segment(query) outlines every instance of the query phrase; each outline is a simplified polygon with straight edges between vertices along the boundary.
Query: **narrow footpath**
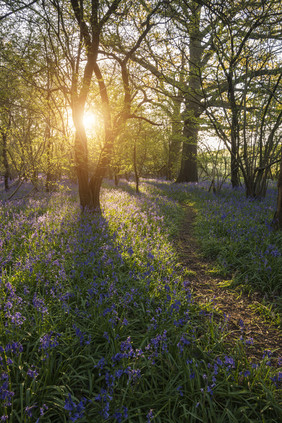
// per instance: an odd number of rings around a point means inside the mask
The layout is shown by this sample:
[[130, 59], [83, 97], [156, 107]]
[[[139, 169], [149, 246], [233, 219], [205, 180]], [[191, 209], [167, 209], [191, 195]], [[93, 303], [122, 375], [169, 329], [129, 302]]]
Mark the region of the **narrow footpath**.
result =
[[281, 331], [272, 324], [268, 324], [259, 313], [252, 309], [257, 307], [259, 296], [255, 294], [248, 296], [225, 286], [226, 278], [221, 277], [211, 271], [213, 267], [213, 263], [209, 262], [201, 257], [198, 243], [193, 233], [193, 225], [195, 217], [195, 213], [191, 207], [185, 206], [186, 217], [180, 234], [176, 242], [180, 261], [189, 274], [188, 278], [190, 282], [194, 300], [198, 302], [205, 307], [210, 307], [220, 316], [228, 318], [228, 328], [230, 333], [227, 338], [227, 342], [234, 342], [239, 339], [243, 334], [245, 340], [250, 340], [250, 344], [247, 349], [248, 358], [255, 361], [260, 360], [266, 350], [272, 351], [272, 365], [278, 366], [278, 359], [282, 357], [282, 340]]

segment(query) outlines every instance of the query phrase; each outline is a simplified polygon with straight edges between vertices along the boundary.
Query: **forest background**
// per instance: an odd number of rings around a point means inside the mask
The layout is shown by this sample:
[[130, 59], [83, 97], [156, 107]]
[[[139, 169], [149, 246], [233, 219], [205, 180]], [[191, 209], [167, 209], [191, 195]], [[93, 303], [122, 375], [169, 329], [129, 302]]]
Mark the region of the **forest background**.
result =
[[9, 189], [9, 179], [30, 179], [36, 188], [39, 182], [39, 174], [44, 176], [47, 191], [62, 174], [78, 179], [81, 206], [98, 209], [101, 183], [105, 176], [115, 177], [116, 183], [121, 176], [161, 176], [179, 182], [197, 182], [199, 175], [210, 178], [215, 190], [220, 188], [220, 181], [229, 178], [234, 188], [244, 183], [247, 197], [260, 198], [265, 196], [267, 180], [278, 175], [281, 134], [281, 9], [278, 1], [257, 2], [235, 1], [221, 3], [210, 1], [143, 1], [139, 2], [55, 1], [1, 2], [1, 172], [5, 180], [5, 190]]
[[[276, 422], [281, 420], [281, 350], [279, 346], [279, 303], [281, 299], [282, 240], [281, 101], [281, 6], [278, 0], [175, 1], [73, 0], [0, 0], [0, 206], [0, 293], [0, 421], [23, 422], [111, 421], [116, 422]], [[213, 274], [216, 279], [217, 293], [235, 289], [235, 303], [240, 303], [248, 293], [250, 303], [244, 303], [247, 321], [231, 311], [230, 301], [227, 315], [216, 298], [203, 293], [204, 301], [199, 300], [197, 292], [203, 278], [209, 283]], [[181, 262], [182, 247], [177, 249], [177, 239], [187, 226], [187, 212], [193, 209], [198, 213], [186, 243], [191, 248], [195, 234], [206, 258], [213, 261], [210, 267], [197, 255], [197, 271]], [[186, 260], [194, 256], [197, 247], [186, 254]]]

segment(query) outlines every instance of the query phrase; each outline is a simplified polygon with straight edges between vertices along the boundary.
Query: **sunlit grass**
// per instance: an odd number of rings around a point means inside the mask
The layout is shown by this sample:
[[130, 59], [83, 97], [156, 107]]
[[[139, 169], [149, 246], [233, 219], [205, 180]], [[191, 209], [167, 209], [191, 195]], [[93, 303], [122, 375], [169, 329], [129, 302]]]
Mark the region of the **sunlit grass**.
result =
[[222, 422], [279, 421], [281, 414], [277, 395], [278, 373], [271, 365], [271, 353], [266, 354], [259, 365], [248, 362], [244, 350], [249, 347], [242, 342], [230, 350], [226, 350], [225, 341], [227, 325], [215, 323], [211, 312], [202, 310], [192, 300], [187, 280], [179, 270], [177, 255], [171, 238], [179, 229], [184, 215], [183, 209], [176, 198], [187, 199], [187, 186], [172, 186], [150, 182], [141, 186], [141, 195], [134, 195], [130, 185], [125, 184], [120, 188], [107, 187], [102, 194], [103, 216], [81, 215], [77, 202], [70, 194], [55, 194], [50, 198], [1, 205], [0, 224], [2, 248], [1, 264], [2, 268], [0, 305], [1, 347], [0, 417], [7, 422], [104, 422]]

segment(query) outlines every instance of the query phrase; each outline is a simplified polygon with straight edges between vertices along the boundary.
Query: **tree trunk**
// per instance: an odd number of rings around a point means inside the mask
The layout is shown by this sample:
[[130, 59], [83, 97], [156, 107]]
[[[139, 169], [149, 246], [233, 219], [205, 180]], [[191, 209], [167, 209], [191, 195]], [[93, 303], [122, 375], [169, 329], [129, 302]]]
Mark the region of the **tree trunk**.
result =
[[137, 162], [136, 149], [136, 140], [134, 144], [133, 155], [133, 161], [134, 169], [135, 179], [136, 189], [136, 193], [139, 193], [139, 178], [137, 166]]
[[91, 177], [89, 185], [89, 193], [91, 196], [91, 202], [89, 208], [91, 210], [96, 213], [100, 213], [101, 212], [100, 199], [100, 194], [102, 182], [105, 175], [101, 166], [98, 166], [96, 170], [94, 175]]
[[46, 141], [47, 145], [46, 144], [47, 164], [46, 181], [45, 188], [47, 192], [50, 192], [52, 187], [52, 159], [51, 155], [52, 156], [51, 132], [50, 119], [50, 115], [49, 115], [46, 123], [45, 136]]
[[268, 173], [267, 169], [261, 169], [263, 170], [258, 170], [257, 175], [255, 179], [254, 188], [254, 198], [259, 199], [265, 198], [266, 193], [267, 189], [267, 179]]
[[80, 202], [82, 209], [91, 206], [91, 199], [89, 195], [88, 169], [88, 158], [87, 143], [86, 135], [84, 130], [80, 129], [81, 130], [76, 130], [75, 139], [75, 152], [76, 170], [78, 182], [78, 186], [79, 192]]
[[198, 123], [193, 124], [189, 120], [188, 122], [184, 122], [184, 126], [183, 133], [185, 140], [183, 143], [182, 157], [180, 173], [179, 174], [177, 180], [178, 183], [185, 182], [198, 182], [197, 153], [197, 143], [199, 128]]
[[119, 183], [119, 177], [118, 173], [115, 172], [114, 175], [114, 182], [116, 187], [118, 187]]
[[78, 182], [78, 188], [79, 192], [80, 204], [83, 210], [87, 207], [91, 208], [92, 204], [89, 188], [88, 163], [88, 155], [87, 138], [83, 122], [84, 104], [77, 104], [73, 106], [72, 112], [73, 116], [73, 121], [76, 129], [75, 136], [75, 157], [76, 171]]
[[173, 111], [171, 119], [171, 135], [169, 141], [168, 161], [167, 166], [167, 175], [166, 173], [167, 180], [171, 180], [175, 178], [181, 146], [181, 140], [182, 136], [181, 133], [181, 129], [182, 125], [180, 115], [181, 101], [177, 100], [173, 100]]
[[8, 158], [8, 135], [11, 125], [11, 114], [12, 113], [8, 112], [7, 122], [1, 130], [2, 139], [3, 143], [2, 148], [3, 160], [4, 170], [5, 168], [4, 177], [4, 183], [5, 191], [9, 191], [9, 178], [11, 178], [11, 174], [10, 169]]
[[282, 148], [281, 150], [281, 154], [280, 171], [278, 179], [278, 183], [277, 185], [278, 189], [277, 208], [275, 215], [273, 220], [275, 229], [282, 230]]
[[3, 163], [5, 171], [4, 174], [4, 183], [5, 191], [8, 191], [9, 189], [9, 181], [10, 171], [8, 159], [7, 140], [7, 130], [2, 130], [3, 150]]
[[[238, 152], [237, 143], [237, 139], [231, 135], [231, 180], [232, 188], [238, 188], [240, 184], [239, 172], [237, 156]], [[232, 133], [232, 129], [231, 127], [231, 131]]]
[[197, 155], [197, 151], [199, 127], [199, 121], [198, 119], [201, 113], [200, 107], [201, 91], [201, 81], [200, 72], [203, 49], [201, 45], [200, 18], [201, 7], [194, 3], [194, 9], [193, 17], [191, 22], [189, 51], [190, 55], [189, 60], [189, 73], [187, 93], [185, 95], [185, 105], [183, 135], [184, 139], [183, 144], [181, 164], [181, 168], [176, 182], [198, 182]]
[[115, 135], [111, 130], [106, 130], [105, 141], [104, 148], [103, 148], [96, 168], [94, 173], [90, 179], [88, 192], [89, 198], [89, 202], [87, 206], [95, 212], [100, 213], [101, 209], [100, 204], [100, 193], [102, 182], [106, 174], [108, 168], [110, 164], [112, 155], [113, 145], [115, 139]]
[[229, 72], [227, 76], [228, 84], [228, 97], [230, 104], [232, 117], [231, 118], [231, 180], [232, 188], [236, 188], [240, 186], [239, 171], [238, 163], [239, 141], [239, 132], [238, 109], [236, 101], [235, 92], [235, 87], [233, 79], [234, 76], [233, 65], [230, 65]]
[[48, 66], [49, 64], [49, 60], [47, 56], [47, 88], [46, 86], [47, 92], [47, 99], [46, 97], [47, 103], [47, 115], [45, 131], [46, 150], [47, 158], [47, 164], [46, 181], [45, 188], [47, 192], [51, 191], [52, 180], [51, 159], [52, 152], [51, 147], [51, 112], [50, 108], [51, 88], [51, 82], [50, 70]]

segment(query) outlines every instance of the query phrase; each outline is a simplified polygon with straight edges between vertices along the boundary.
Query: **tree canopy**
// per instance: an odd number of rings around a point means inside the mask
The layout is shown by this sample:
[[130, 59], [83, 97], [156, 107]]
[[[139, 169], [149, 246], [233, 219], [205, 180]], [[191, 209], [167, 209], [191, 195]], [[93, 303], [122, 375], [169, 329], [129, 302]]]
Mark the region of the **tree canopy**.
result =
[[[78, 179], [81, 206], [99, 210], [99, 194], [103, 178], [108, 175], [131, 175], [139, 162], [139, 175], [163, 176], [181, 182], [194, 182], [198, 180], [198, 166], [199, 134], [212, 134], [222, 140], [230, 158], [230, 174], [233, 187], [239, 186], [241, 176], [245, 183], [247, 195], [255, 197], [263, 196], [272, 167], [279, 159], [281, 136], [281, 8], [279, 0], [261, 1], [229, 0], [224, 2], [188, 0], [167, 1], [83, 0], [56, 0], [18, 1], [0, 0], [0, 36], [1, 96], [0, 101], [1, 173], [8, 191], [10, 178], [29, 178], [38, 187], [38, 174], [45, 174], [45, 186], [48, 191], [59, 175], [67, 174]], [[94, 123], [90, 132], [85, 126], [87, 112]], [[133, 149], [138, 156], [133, 159]]]

